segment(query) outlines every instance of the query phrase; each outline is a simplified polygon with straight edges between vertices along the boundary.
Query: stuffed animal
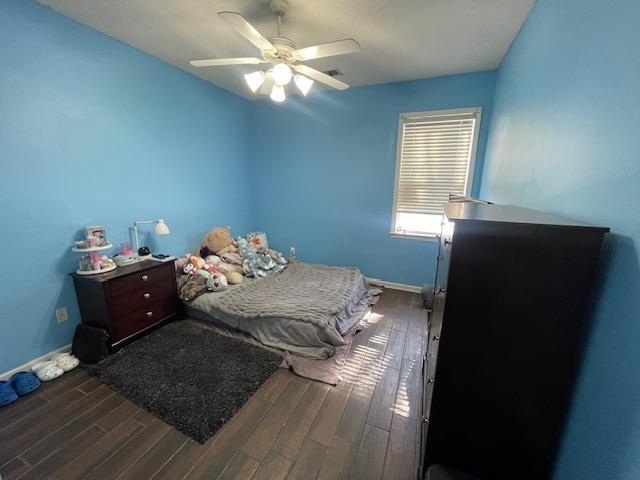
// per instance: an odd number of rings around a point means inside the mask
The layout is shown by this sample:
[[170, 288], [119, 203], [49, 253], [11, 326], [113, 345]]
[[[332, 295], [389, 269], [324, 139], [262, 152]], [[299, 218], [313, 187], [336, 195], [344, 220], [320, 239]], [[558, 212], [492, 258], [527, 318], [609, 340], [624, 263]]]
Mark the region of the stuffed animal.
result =
[[183, 268], [183, 272], [186, 274], [195, 275], [196, 271], [196, 269], [192, 263], [186, 263]]
[[284, 266], [277, 263], [268, 255], [259, 253], [254, 249], [250, 247], [246, 239], [242, 237], [239, 237], [238, 244], [243, 261], [243, 268], [246, 275], [252, 277], [264, 277], [269, 274], [281, 272], [284, 268]]
[[215, 273], [210, 276], [206, 281], [206, 285], [208, 290], [216, 292], [225, 290], [228, 286], [228, 282], [226, 276], [221, 273]]
[[197, 269], [203, 269], [206, 264], [205, 260], [203, 258], [195, 256], [191, 256], [190, 259], [190, 263]]
[[267, 236], [265, 232], [251, 232], [253, 233], [248, 233], [245, 237], [250, 245], [259, 253], [268, 253], [269, 248]]
[[220, 253], [233, 252], [238, 252], [237, 248], [234, 244], [234, 241], [229, 228], [221, 227], [216, 227], [208, 232], [204, 237], [197, 250], [202, 258], [208, 255], [214, 254], [219, 255]]
[[233, 285], [238, 284], [243, 282], [244, 276], [240, 273], [233, 271], [232, 271], [228, 273], [227, 272], [226, 276], [228, 283], [228, 284]]
[[189, 259], [190, 259], [192, 255], [191, 253], [188, 253], [179, 258], [175, 261], [175, 266], [176, 270], [182, 270], [187, 263], [189, 263]]
[[218, 256], [214, 255], [208, 255], [210, 256], [206, 256], [205, 261], [207, 264], [217, 266], [220, 264], [222, 260]]
[[275, 261], [280, 265], [285, 265], [288, 263], [286, 258], [282, 255], [282, 253], [275, 250], [269, 250], [268, 249], [267, 254]]
[[211, 264], [205, 264], [203, 268], [203, 270], [204, 270], [212, 274], [214, 273], [218, 273], [219, 271], [217, 267], [215, 265]]
[[206, 280], [209, 280], [207, 279], [211, 278], [212, 274], [207, 271], [203, 269], [200, 269], [196, 270], [197, 275], [201, 276], [202, 277]]

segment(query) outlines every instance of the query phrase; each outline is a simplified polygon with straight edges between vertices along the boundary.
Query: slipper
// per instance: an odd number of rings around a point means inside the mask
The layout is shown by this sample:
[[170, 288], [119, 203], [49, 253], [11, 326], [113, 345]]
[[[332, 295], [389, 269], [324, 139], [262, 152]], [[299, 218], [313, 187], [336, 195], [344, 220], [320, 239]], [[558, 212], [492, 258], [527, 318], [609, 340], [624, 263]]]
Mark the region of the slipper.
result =
[[8, 405], [14, 402], [19, 398], [17, 394], [9, 382], [5, 381], [0, 381], [0, 407]]
[[10, 378], [9, 382], [15, 391], [19, 396], [23, 396], [28, 394], [39, 388], [40, 382], [38, 378], [31, 372], [27, 372], [23, 371], [15, 374]]
[[65, 373], [76, 368], [79, 364], [79, 359], [71, 354], [64, 352], [66, 353], [59, 353], [52, 356], [51, 361], [55, 363], [58, 367], [62, 368]]
[[64, 373], [64, 370], [56, 365], [54, 362], [48, 361], [42, 361], [40, 362], [36, 362], [31, 368], [32, 372], [34, 372], [40, 381], [49, 381], [59, 377]]

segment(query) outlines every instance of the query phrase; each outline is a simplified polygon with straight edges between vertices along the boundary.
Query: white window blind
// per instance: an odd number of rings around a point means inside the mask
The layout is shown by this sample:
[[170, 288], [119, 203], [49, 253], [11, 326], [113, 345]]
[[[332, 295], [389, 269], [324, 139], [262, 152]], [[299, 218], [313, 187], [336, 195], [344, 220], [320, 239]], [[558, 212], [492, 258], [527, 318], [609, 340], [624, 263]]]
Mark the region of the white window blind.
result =
[[442, 204], [447, 202], [450, 194], [468, 195], [470, 191], [481, 109], [460, 110], [413, 114], [405, 114], [401, 116], [395, 192], [395, 199], [393, 233], [421, 235], [435, 234], [439, 231], [439, 218], [442, 213]]

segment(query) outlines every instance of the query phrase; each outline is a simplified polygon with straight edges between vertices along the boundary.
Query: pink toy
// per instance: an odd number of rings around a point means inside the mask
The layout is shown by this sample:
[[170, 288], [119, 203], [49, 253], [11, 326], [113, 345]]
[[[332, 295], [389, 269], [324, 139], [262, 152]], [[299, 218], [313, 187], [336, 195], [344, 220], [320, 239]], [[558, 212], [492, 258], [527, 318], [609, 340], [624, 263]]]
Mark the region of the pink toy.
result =
[[215, 265], [211, 264], [206, 264], [203, 268], [203, 269], [212, 274], [217, 273], [219, 272], [218, 268]]

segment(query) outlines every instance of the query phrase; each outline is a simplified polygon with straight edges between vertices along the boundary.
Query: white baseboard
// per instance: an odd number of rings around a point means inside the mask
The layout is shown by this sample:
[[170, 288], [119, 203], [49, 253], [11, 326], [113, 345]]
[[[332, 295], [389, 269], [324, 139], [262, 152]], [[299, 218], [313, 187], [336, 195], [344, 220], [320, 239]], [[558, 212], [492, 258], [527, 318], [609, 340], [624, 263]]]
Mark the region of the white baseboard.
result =
[[394, 289], [416, 293], [421, 293], [421, 287], [412, 285], [399, 283], [389, 282], [379, 279], [365, 277], [368, 282], [373, 285], [378, 286], [382, 286], [386, 288]]
[[57, 353], [64, 352], [71, 352], [71, 343], [46, 354], [32, 360], [16, 368], [4, 373], [0, 374], [0, 380], [6, 380], [11, 377], [15, 373], [22, 371], [29, 371], [32, 365], [39, 361], [45, 360]]

